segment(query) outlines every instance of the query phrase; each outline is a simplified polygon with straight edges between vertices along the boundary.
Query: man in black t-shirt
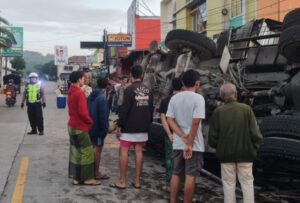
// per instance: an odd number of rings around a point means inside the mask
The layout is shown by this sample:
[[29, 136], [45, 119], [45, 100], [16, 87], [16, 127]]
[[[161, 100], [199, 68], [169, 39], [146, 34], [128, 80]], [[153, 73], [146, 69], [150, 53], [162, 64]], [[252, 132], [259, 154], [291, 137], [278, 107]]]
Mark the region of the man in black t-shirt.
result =
[[168, 96], [162, 100], [161, 104], [160, 105], [159, 111], [161, 118], [161, 122], [165, 131], [166, 134], [165, 139], [165, 155], [166, 175], [166, 184], [167, 185], [163, 186], [163, 190], [168, 191], [169, 191], [169, 187], [172, 174], [172, 148], [173, 136], [171, 131], [167, 123], [166, 112], [167, 114], [168, 106], [172, 96], [181, 91], [183, 84], [182, 86], [182, 81], [178, 78], [174, 78], [172, 82], [172, 84], [173, 94]]

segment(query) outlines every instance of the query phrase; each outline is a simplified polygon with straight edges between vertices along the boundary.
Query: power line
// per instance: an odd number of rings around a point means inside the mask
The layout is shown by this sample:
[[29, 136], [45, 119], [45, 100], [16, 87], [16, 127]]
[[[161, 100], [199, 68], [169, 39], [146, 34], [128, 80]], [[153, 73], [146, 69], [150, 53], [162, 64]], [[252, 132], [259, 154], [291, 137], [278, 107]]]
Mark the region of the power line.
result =
[[[228, 6], [232, 4], [231, 3], [227, 3], [229, 4], [226, 4], [222, 6], [217, 7], [212, 9], [206, 10], [206, 15], [201, 17], [204, 17], [202, 18], [206, 17], [206, 18], [210, 16], [214, 16], [219, 14], [219, 11], [221, 11], [223, 8]], [[147, 28], [147, 31], [149, 28], [149, 30], [153, 28], [160, 27], [162, 26], [171, 24], [171, 22], [161, 22], [161, 25], [159, 26], [155, 26]], [[174, 21], [172, 22], [178, 22], [186, 19], [191, 17], [192, 16], [188, 16], [186, 17], [185, 17], [177, 19]], [[245, 5], [249, 5], [248, 6], [254, 3], [256, 2], [254, 1], [251, 1]], [[210, 12], [216, 10], [219, 9], [221, 10], [215, 12], [216, 13]], [[277, 3], [273, 3], [275, 4], [271, 4], [274, 5], [279, 4]], [[287, 0], [282, 0], [285, 1]]]
[[[287, 0], [281, 0], [281, 1], [274, 3], [259, 9], [254, 10], [251, 12], [250, 12], [240, 15], [241, 16], [245, 17], [247, 15], [254, 13], [258, 11], [263, 10], [278, 4]], [[149, 27], [145, 29], [141, 32], [131, 33], [132, 34], [138, 34], [146, 33], [150, 32], [145, 30], [151, 30], [155, 28], [162, 27], [162, 25], [159, 26], [155, 26]], [[227, 20], [226, 20], [219, 23], [211, 24], [209, 24], [214, 26], [219, 25], [230, 22], [231, 19]], [[174, 22], [182, 21], [183, 20], [192, 17], [190, 16], [186, 16], [188, 17], [179, 18], [181, 19], [176, 19]], [[169, 22], [165, 22], [161, 24], [163, 24], [163, 25], [170, 24]], [[213, 14], [211, 15], [206, 15], [206, 17], [211, 16], [213, 16], [217, 14]], [[249, 5], [254, 2], [251, 2], [247, 5]], [[176, 25], [180, 25], [182, 24], [178, 24]], [[276, 12], [275, 12], [273, 13], [278, 13]], [[183, 24], [185, 22], [181, 23]], [[214, 10], [213, 8], [212, 10]], [[208, 11], [207, 12], [208, 14]]]
[[156, 15], [149, 7], [145, 2], [144, 0], [141, 0], [139, 1], [143, 3], [140, 5], [144, 5], [144, 8], [150, 12], [153, 16], [157, 16]]

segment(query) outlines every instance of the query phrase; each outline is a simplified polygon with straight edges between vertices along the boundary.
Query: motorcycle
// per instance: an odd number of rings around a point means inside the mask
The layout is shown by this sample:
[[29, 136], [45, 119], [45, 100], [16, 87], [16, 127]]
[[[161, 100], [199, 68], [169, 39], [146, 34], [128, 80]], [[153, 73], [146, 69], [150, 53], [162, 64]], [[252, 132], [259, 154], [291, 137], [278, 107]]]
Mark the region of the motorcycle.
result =
[[15, 105], [16, 101], [16, 92], [15, 87], [7, 86], [5, 90], [6, 99], [5, 100], [8, 107], [13, 107]]

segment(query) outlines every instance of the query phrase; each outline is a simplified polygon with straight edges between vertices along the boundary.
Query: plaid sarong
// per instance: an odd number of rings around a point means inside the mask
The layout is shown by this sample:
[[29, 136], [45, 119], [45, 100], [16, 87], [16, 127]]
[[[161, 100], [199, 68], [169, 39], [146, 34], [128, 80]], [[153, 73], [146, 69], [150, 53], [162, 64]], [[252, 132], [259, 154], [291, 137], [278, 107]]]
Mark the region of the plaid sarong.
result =
[[69, 177], [77, 181], [84, 181], [95, 178], [95, 173], [94, 156], [94, 152], [90, 138], [88, 133], [78, 130], [74, 129], [69, 126], [68, 131], [69, 131], [70, 141], [69, 165]]

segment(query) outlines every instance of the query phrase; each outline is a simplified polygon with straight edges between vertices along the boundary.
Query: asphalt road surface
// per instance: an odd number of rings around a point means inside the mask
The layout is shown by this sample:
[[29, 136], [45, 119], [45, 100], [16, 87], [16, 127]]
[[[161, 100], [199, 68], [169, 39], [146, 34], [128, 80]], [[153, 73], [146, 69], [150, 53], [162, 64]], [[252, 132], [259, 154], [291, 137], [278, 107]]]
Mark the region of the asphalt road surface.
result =
[[[59, 202], [66, 203], [115, 203], [119, 202], [138, 203], [161, 203], [168, 202], [168, 193], [161, 191], [164, 181], [164, 170], [162, 161], [156, 157], [154, 153], [145, 152], [144, 168], [142, 176], [142, 189], [140, 190], [134, 188], [129, 185], [127, 189], [121, 191], [116, 189], [110, 188], [109, 184], [117, 181], [118, 173], [118, 140], [114, 134], [108, 135], [101, 163], [101, 170], [111, 177], [109, 180], [102, 181], [102, 185], [98, 186], [72, 186], [71, 181], [68, 177], [67, 171], [68, 163], [69, 140], [67, 132], [67, 109], [56, 109], [55, 83], [45, 82], [47, 106], [44, 110], [45, 136], [30, 135], [26, 135], [26, 131], [30, 131], [27, 120], [26, 109], [22, 110], [20, 107], [20, 95], [18, 98], [18, 102], [15, 107], [11, 108], [6, 107], [3, 94], [0, 98], [0, 193], [0, 203], [16, 202], [33, 203], [55, 203]], [[194, 202], [219, 203], [223, 202], [222, 187], [211, 179], [207, 177], [202, 177], [197, 180], [197, 189]], [[287, 202], [262, 194], [258, 194], [256, 198], [256, 202]], [[133, 152], [131, 151], [129, 161], [128, 182], [129, 184], [133, 179], [134, 161]], [[240, 203], [241, 197], [237, 195]], [[182, 193], [179, 198], [182, 199]]]

